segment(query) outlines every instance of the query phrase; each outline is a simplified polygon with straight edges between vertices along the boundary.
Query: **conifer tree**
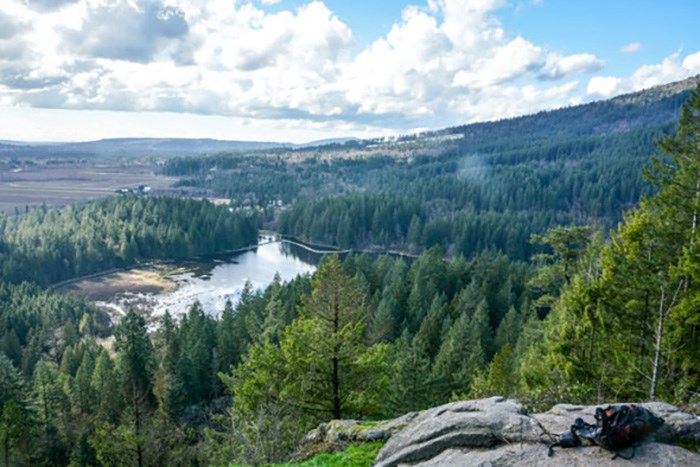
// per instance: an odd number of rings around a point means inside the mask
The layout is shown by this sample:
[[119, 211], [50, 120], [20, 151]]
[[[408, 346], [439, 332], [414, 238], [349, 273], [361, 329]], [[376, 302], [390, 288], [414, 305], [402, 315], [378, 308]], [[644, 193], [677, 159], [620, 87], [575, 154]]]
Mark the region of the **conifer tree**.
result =
[[29, 464], [29, 460], [31, 436], [31, 425], [32, 421], [28, 412], [24, 409], [13, 399], [9, 399], [4, 403], [0, 417], [0, 446], [2, 450], [2, 455], [5, 467], [15, 464]]
[[144, 424], [153, 402], [152, 386], [155, 363], [153, 346], [148, 335], [144, 318], [131, 309], [122, 319], [115, 333], [115, 349], [118, 353], [117, 358], [117, 372], [121, 384], [123, 400], [129, 408], [133, 426], [133, 446], [135, 457], [135, 463], [141, 467], [144, 463], [144, 447], [143, 430]]
[[237, 363], [239, 357], [234, 333], [235, 323], [234, 311], [231, 301], [227, 300], [219, 321], [216, 327], [217, 356], [219, 360], [218, 365], [219, 371], [228, 372], [232, 366]]
[[325, 260], [319, 268], [312, 282], [313, 291], [304, 302], [304, 315], [318, 321], [324, 339], [316, 343], [330, 361], [330, 407], [333, 418], [340, 419], [343, 413], [343, 403], [350, 388], [346, 387], [348, 382], [342, 373], [349, 370], [355, 358], [364, 328], [364, 291], [355, 286], [352, 279], [345, 274], [338, 257], [334, 255]]
[[440, 349], [440, 345], [444, 337], [444, 331], [450, 328], [451, 323], [447, 314], [447, 309], [444, 295], [440, 294], [434, 297], [427, 315], [420, 324], [420, 327], [414, 338], [414, 345], [419, 352], [428, 357], [431, 362], [434, 360]]
[[409, 411], [423, 410], [431, 406], [436, 400], [436, 388], [439, 381], [431, 375], [431, 364], [430, 359], [413, 345], [406, 329], [394, 344], [394, 365], [392, 369], [390, 386], [392, 391], [388, 401], [389, 407], [393, 414], [401, 415]]
[[95, 398], [96, 398], [91, 384], [94, 371], [95, 361], [93, 354], [89, 351], [84, 351], [81, 363], [71, 384], [71, 399], [73, 406], [85, 414], [90, 414], [94, 408]]
[[97, 357], [91, 380], [91, 387], [96, 400], [95, 406], [93, 410], [97, 420], [104, 422], [114, 422], [119, 411], [120, 405], [120, 397], [117, 378], [116, 377], [113, 362], [107, 351], [102, 350]]
[[662, 397], [682, 401], [692, 396], [700, 378], [700, 342], [697, 331], [698, 323], [697, 299], [700, 288], [696, 272], [699, 264], [697, 223], [700, 204], [700, 149], [697, 143], [700, 138], [700, 95], [696, 90], [684, 106], [676, 135], [665, 137], [658, 145], [665, 157], [657, 160], [647, 175], [658, 187], [657, 194], [641, 201], [639, 208], [627, 214], [609, 244], [602, 249], [597, 260], [593, 260], [597, 247], [578, 258], [576, 274], [566, 282], [560, 299], [547, 321], [541, 361], [560, 377], [559, 383], [570, 395], [569, 400], [602, 400], [610, 396], [633, 399]]
[[38, 450], [39, 455], [52, 462], [63, 462], [64, 448], [59, 431], [61, 419], [69, 409], [69, 403], [67, 403], [67, 397], [63, 390], [65, 377], [48, 363], [42, 360], [36, 365], [33, 380], [34, 407], [41, 427]]

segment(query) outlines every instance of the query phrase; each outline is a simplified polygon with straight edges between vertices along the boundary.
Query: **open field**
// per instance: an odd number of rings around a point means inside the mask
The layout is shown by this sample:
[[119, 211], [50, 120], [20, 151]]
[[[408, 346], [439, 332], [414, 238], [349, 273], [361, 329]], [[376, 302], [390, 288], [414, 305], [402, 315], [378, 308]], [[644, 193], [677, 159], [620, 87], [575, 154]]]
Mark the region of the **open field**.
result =
[[58, 293], [76, 296], [91, 301], [101, 301], [108, 300], [116, 295], [125, 293], [140, 294], [153, 294], [171, 292], [178, 288], [178, 283], [168, 276], [182, 271], [171, 265], [161, 264], [135, 268], [127, 270], [112, 272], [92, 277], [69, 282], [54, 289]]
[[77, 163], [70, 164], [53, 165], [45, 164], [23, 164], [19, 167], [6, 164], [0, 165], [0, 211], [7, 213], [14, 213], [16, 209], [23, 211], [26, 206], [34, 206], [44, 204], [52, 206], [63, 206], [112, 195], [120, 188], [136, 188], [142, 185], [151, 187], [153, 191], [165, 190], [177, 179], [156, 174], [156, 166], [138, 164], [90, 165]]

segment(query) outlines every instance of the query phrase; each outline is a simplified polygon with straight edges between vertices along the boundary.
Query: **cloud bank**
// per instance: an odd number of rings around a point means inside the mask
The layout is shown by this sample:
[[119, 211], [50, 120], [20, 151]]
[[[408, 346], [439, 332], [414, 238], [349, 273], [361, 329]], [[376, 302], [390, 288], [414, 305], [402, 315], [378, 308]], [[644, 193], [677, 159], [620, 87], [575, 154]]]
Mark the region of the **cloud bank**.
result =
[[[351, 28], [321, 1], [310, 1], [293, 10], [267, 9], [279, 1], [185, 0], [4, 0], [0, 18], [0, 105], [44, 108], [168, 112], [224, 116], [293, 126], [363, 128], [403, 131], [512, 116], [630, 91], [700, 73], [700, 53], [688, 55], [673, 54], [659, 64], [644, 66], [628, 77], [587, 76], [605, 69], [605, 61], [588, 51], [565, 55], [506, 31], [494, 12], [507, 6], [506, 0], [431, 0], [404, 8], [400, 20], [384, 35], [358, 52]], [[640, 49], [634, 42], [621, 50], [630, 53]]]

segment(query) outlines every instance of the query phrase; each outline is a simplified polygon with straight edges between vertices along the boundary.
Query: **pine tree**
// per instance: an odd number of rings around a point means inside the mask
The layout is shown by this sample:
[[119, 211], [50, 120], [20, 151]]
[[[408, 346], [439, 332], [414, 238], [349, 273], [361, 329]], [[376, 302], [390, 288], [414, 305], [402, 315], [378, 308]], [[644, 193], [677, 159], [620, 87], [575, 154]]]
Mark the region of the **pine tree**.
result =
[[[31, 425], [32, 421], [28, 412], [22, 408], [18, 402], [13, 399], [9, 399], [4, 403], [0, 417], [0, 444], [2, 447], [3, 459], [6, 466], [23, 463], [24, 464], [29, 464], [28, 460], [30, 451], [29, 446], [31, 439]], [[18, 459], [23, 454], [24, 459]]]
[[445, 328], [449, 329], [450, 324], [444, 295], [438, 294], [433, 299], [427, 315], [421, 323], [418, 331], [415, 336], [414, 345], [418, 351], [433, 361], [438, 353], [444, 334]]
[[516, 344], [521, 331], [521, 320], [515, 308], [511, 307], [500, 324], [496, 332], [496, 337], [494, 343], [496, 351], [500, 351], [505, 345], [510, 345], [512, 349]]
[[120, 398], [119, 389], [112, 360], [107, 351], [103, 350], [97, 356], [91, 380], [91, 387], [96, 400], [95, 406], [93, 412], [98, 420], [105, 422], [114, 422], [119, 412], [120, 402]]
[[700, 320], [697, 308], [697, 299], [700, 288], [696, 272], [700, 263], [697, 222], [700, 205], [700, 151], [697, 142], [700, 137], [700, 94], [696, 90], [685, 104], [676, 135], [665, 137], [658, 145], [665, 157], [657, 160], [647, 175], [658, 187], [657, 194], [641, 201], [639, 208], [627, 214], [609, 244], [595, 257], [597, 246], [576, 259], [575, 275], [565, 282], [560, 298], [547, 320], [543, 345], [539, 346], [540, 360], [552, 375], [549, 383], [540, 378], [540, 384], [560, 388], [559, 395], [573, 401], [602, 400], [611, 396], [632, 399], [661, 397], [682, 401], [691, 398], [700, 379], [700, 339], [697, 331]]
[[4, 404], [7, 400], [12, 400], [19, 401], [24, 399], [26, 390], [23, 379], [8, 357], [0, 353], [0, 404]]
[[63, 390], [65, 377], [48, 363], [42, 360], [36, 365], [33, 380], [34, 407], [41, 425], [41, 433], [38, 450], [40, 456], [53, 462], [62, 463], [65, 452], [59, 431], [59, 423], [61, 418], [69, 409], [66, 395]]
[[321, 328], [323, 339], [315, 344], [322, 347], [322, 352], [330, 361], [330, 407], [333, 418], [341, 419], [343, 411], [343, 401], [349, 389], [343, 383], [344, 378], [342, 374], [353, 362], [359, 341], [364, 330], [364, 291], [354, 285], [354, 281], [343, 272], [339, 258], [335, 254], [323, 262], [312, 281], [313, 291], [304, 302], [304, 311], [305, 315], [317, 320]]
[[490, 357], [493, 353], [493, 332], [489, 326], [488, 305], [484, 299], [477, 307], [473, 316], [469, 323], [469, 329], [468, 340], [471, 344], [471, 348], [469, 354], [469, 366], [474, 370], [480, 370], [484, 368]]
[[95, 364], [95, 359], [91, 352], [85, 350], [81, 363], [71, 384], [71, 397], [72, 405], [84, 414], [90, 414], [94, 410], [95, 396], [91, 383]]
[[121, 384], [123, 400], [129, 408], [133, 424], [133, 448], [136, 457], [135, 461], [137, 465], [142, 466], [144, 461], [143, 435], [142, 431], [145, 420], [153, 402], [152, 384], [155, 363], [153, 347], [148, 335], [144, 318], [130, 309], [120, 322], [115, 332], [115, 349], [118, 353], [117, 358], [117, 372]]
[[486, 372], [481, 373], [474, 379], [471, 390], [470, 397], [478, 398], [498, 395], [507, 397], [511, 397], [515, 396], [519, 384], [517, 372], [515, 370], [515, 364], [513, 352], [510, 343], [506, 342], [502, 349], [496, 354], [490, 363]]
[[429, 407], [434, 403], [438, 401], [435, 394], [435, 390], [438, 382], [431, 375], [431, 364], [430, 359], [413, 345], [406, 329], [401, 337], [394, 343], [394, 364], [391, 374], [391, 385], [392, 391], [389, 398], [388, 404], [393, 414], [401, 415], [409, 411], [423, 410]]
[[436, 357], [432, 370], [432, 378], [439, 382], [437, 403], [446, 402], [453, 392], [468, 393], [471, 381], [478, 368], [474, 366], [471, 356], [479, 352], [483, 353], [479, 340], [470, 340], [472, 327], [467, 313], [462, 313], [452, 326], [443, 340]]
[[[253, 426], [231, 429], [235, 433], [239, 433], [243, 440], [260, 440], [263, 457], [245, 457], [247, 462], [267, 462], [278, 459], [281, 451], [288, 452], [290, 446], [312, 426], [330, 418], [378, 416], [383, 413], [389, 381], [388, 346], [381, 344], [369, 346], [364, 340], [364, 293], [343, 270], [337, 256], [331, 256], [322, 263], [313, 279], [311, 294], [304, 297], [301, 317], [293, 321], [280, 336], [279, 346], [267, 339], [259, 340], [250, 347], [250, 352], [236, 368], [231, 376], [220, 375], [234, 396], [233, 414], [236, 420], [255, 420]], [[242, 452], [249, 452], [243, 441]]]
[[235, 320], [233, 307], [231, 301], [227, 300], [216, 328], [217, 355], [219, 360], [218, 367], [222, 372], [228, 372], [232, 366], [238, 362], [239, 356], [234, 332], [235, 326]]

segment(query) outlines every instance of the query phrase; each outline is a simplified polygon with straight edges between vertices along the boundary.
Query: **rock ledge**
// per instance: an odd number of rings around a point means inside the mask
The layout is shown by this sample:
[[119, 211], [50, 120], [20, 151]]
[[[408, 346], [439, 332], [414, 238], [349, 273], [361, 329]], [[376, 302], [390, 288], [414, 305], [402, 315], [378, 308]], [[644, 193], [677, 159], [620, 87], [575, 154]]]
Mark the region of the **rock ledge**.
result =
[[[633, 460], [612, 460], [612, 454], [596, 446], [589, 446], [567, 449], [556, 448], [554, 457], [547, 457], [547, 449], [542, 441], [549, 435], [566, 431], [578, 416], [591, 423], [597, 406], [580, 406], [561, 404], [544, 413], [528, 415], [520, 402], [499, 397], [485, 399], [455, 402], [430, 409], [419, 415], [414, 413], [376, 426], [391, 426], [399, 429], [382, 431], [382, 436], [388, 435], [389, 439], [378, 455], [375, 465], [382, 467], [406, 465], [437, 466], [498, 466], [521, 465], [558, 466], [562, 465], [606, 467], [624, 464], [639, 466], [700, 466], [700, 453], [677, 446], [650, 441], [637, 448]], [[645, 403], [646, 407], [665, 419], [665, 426], [656, 434], [657, 441], [678, 442], [695, 447], [700, 443], [700, 418], [682, 411], [673, 405], [664, 403]], [[347, 429], [358, 431], [337, 421], [330, 423], [339, 424], [337, 428], [325, 428], [325, 438], [329, 434], [350, 441]], [[359, 441], [382, 439], [367, 433], [354, 438]]]

